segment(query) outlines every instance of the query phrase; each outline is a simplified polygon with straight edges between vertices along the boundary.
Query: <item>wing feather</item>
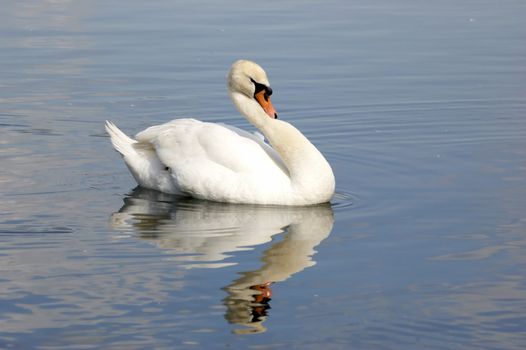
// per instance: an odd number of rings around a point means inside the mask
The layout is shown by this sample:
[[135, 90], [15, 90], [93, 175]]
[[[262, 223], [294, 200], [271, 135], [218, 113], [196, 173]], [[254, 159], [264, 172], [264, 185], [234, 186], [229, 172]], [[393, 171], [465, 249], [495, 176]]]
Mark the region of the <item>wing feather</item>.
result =
[[[239, 186], [257, 186], [256, 182], [289, 177], [286, 168], [275, 150], [259, 137], [235, 127], [221, 124], [203, 122], [192, 119], [178, 119], [167, 123], [151, 127], [136, 135], [136, 139], [141, 143], [147, 143], [153, 146], [161, 162], [171, 169], [174, 179], [181, 190], [199, 196], [199, 192], [205, 192], [213, 188], [221, 188], [226, 192], [239, 190]], [[244, 184], [242, 179], [248, 179], [252, 184]]]

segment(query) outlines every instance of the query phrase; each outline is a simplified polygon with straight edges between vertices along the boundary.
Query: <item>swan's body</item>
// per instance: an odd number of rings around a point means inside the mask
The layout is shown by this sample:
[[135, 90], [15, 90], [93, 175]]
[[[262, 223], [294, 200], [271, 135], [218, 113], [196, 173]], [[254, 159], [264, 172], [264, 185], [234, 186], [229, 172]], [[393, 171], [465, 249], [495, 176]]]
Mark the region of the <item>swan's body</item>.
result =
[[307, 205], [328, 202], [334, 193], [335, 181], [331, 167], [319, 151], [291, 124], [278, 120], [269, 98], [272, 92], [265, 73], [261, 67], [251, 61], [237, 61], [231, 68], [228, 79], [228, 85], [230, 96], [240, 112], [266, 136], [272, 146], [266, 144], [262, 138], [231, 126], [188, 119], [177, 119], [164, 124], [150, 127], [136, 135], [135, 140], [128, 137], [111, 122], [106, 122], [106, 130], [110, 135], [113, 146], [123, 157], [128, 167], [140, 186], [168, 193], [188, 195], [193, 197], [221, 202], [288, 205]]

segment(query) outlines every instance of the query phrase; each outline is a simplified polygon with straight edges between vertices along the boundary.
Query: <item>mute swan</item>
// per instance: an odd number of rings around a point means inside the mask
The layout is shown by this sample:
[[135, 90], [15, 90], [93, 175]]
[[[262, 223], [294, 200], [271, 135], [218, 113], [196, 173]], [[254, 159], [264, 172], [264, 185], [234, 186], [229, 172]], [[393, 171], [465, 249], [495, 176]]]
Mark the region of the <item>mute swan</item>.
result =
[[105, 126], [114, 148], [123, 156], [125, 162], [138, 184], [143, 187], [173, 194], [180, 194], [220, 202], [286, 205], [308, 205], [328, 202], [334, 193], [335, 181], [331, 167], [321, 153], [303, 134], [289, 123], [279, 120], [269, 97], [273, 93], [265, 72], [257, 63], [240, 59], [232, 65], [228, 75], [228, 91], [233, 102], [246, 119], [259, 129], [269, 141], [269, 146], [262, 138], [232, 126], [189, 119], [177, 119], [167, 123], [150, 127], [139, 133], [132, 140], [108, 120]]

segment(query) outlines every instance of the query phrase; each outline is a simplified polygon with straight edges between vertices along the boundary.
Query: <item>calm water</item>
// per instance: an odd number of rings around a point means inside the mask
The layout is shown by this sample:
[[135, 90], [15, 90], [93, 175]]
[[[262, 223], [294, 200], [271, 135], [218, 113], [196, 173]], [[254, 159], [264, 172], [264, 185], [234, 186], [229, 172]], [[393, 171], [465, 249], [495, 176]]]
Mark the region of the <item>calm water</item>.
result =
[[[295, 1], [264, 2], [224, 1], [174, 2], [33, 0], [4, 2], [0, 19], [0, 348], [83, 349], [246, 349], [523, 349], [526, 342], [526, 24], [526, 4], [522, 1]], [[135, 183], [103, 131], [103, 120], [110, 119], [130, 134], [156, 123], [189, 116], [251, 128], [236, 112], [226, 94], [225, 77], [230, 64], [238, 58], [251, 58], [266, 68], [275, 92], [272, 99], [282, 119], [295, 123], [326, 155], [335, 170], [338, 192], [331, 204], [305, 208], [284, 208], [229, 205], [182, 199], [134, 188]]]

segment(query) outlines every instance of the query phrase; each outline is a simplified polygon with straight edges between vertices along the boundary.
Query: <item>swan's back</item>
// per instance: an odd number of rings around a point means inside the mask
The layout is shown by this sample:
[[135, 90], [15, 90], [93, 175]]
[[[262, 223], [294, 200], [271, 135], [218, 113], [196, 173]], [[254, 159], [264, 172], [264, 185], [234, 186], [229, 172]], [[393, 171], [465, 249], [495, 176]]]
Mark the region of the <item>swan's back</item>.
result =
[[[134, 149], [153, 150], [148, 155], [157, 171], [162, 163], [162, 172], [171, 178], [173, 185], [158, 189], [156, 183], [140, 181], [140, 174], [148, 172], [148, 168], [133, 169], [132, 173], [140, 173], [136, 178], [141, 186], [165, 192], [190, 195], [194, 197], [229, 202], [272, 202], [271, 197], [280, 191], [283, 196], [289, 193], [285, 190], [290, 183], [287, 171], [276, 152], [259, 137], [234, 127], [221, 124], [203, 122], [193, 119], [179, 119], [160, 125], [153, 126], [137, 134]], [[131, 162], [126, 162], [131, 169]]]

